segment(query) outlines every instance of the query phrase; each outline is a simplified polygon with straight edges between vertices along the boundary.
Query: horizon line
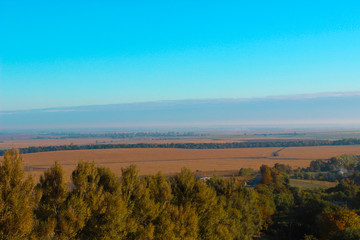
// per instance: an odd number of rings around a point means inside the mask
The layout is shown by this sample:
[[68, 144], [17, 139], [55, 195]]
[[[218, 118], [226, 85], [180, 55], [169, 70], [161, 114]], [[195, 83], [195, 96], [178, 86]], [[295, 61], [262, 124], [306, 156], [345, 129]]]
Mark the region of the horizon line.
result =
[[360, 96], [360, 91], [338, 91], [336, 92], [319, 92], [313, 93], [293, 94], [275, 95], [271, 95], [263, 97], [231, 98], [211, 98], [189, 99], [162, 100], [137, 101], [133, 102], [110, 103], [106, 104], [92, 104], [86, 105], [66, 106], [62, 106], [43, 108], [18, 109], [12, 110], [0, 110], [0, 115], [13, 112], [20, 111], [40, 111], [38, 110], [45, 111], [76, 111], [74, 110], [65, 110], [68, 109], [97, 106], [123, 105], [130, 104], [128, 105], [137, 104], [162, 103], [185, 102], [195, 102], [199, 103], [209, 101], [240, 101], [263, 100], [271, 100], [275, 99], [279, 100], [294, 99], [305, 99], [327, 97], [337, 97], [356, 96]]

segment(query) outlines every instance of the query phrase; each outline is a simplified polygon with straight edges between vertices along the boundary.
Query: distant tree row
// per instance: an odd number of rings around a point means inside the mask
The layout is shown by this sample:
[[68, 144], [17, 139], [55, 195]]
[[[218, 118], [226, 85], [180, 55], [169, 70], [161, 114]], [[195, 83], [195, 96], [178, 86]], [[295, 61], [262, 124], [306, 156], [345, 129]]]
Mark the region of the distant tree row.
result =
[[[360, 144], [360, 139], [343, 139], [334, 141], [326, 140], [312, 140], [290, 141], [267, 141], [255, 142], [251, 141], [245, 142], [214, 143], [146, 143], [124, 144], [100, 144], [78, 145], [70, 144], [72, 145], [48, 146], [41, 146], [22, 148], [19, 149], [20, 153], [25, 153], [46, 152], [53, 151], [74, 150], [97, 149], [131, 148], [171, 148], [194, 149], [216, 149], [239, 148], [273, 147], [296, 147], [305, 146], [348, 145], [356, 145]], [[0, 156], [4, 155], [6, 150], [0, 150]]]
[[292, 178], [310, 180], [314, 180], [329, 181], [334, 182], [343, 180], [347, 178], [353, 181], [357, 184], [360, 184], [360, 156], [352, 154], [344, 154], [339, 156], [331, 158], [327, 160], [322, 159], [316, 160], [311, 161], [310, 166], [306, 168], [299, 168], [291, 171]]
[[141, 137], [180, 137], [201, 136], [205, 136], [208, 134], [198, 134], [194, 132], [127, 132], [123, 133], [121, 132], [119, 133], [55, 133], [43, 134], [40, 136], [35, 137], [35, 139], [66, 139], [71, 138], [75, 139], [80, 138], [104, 138], [123, 139]]
[[360, 171], [360, 156], [356, 155], [346, 154], [336, 157], [334, 157], [328, 160], [316, 160], [311, 162], [309, 167], [308, 170], [313, 172], [326, 171], [332, 171], [341, 169], [344, 170], [350, 170], [357, 169], [357, 167]]

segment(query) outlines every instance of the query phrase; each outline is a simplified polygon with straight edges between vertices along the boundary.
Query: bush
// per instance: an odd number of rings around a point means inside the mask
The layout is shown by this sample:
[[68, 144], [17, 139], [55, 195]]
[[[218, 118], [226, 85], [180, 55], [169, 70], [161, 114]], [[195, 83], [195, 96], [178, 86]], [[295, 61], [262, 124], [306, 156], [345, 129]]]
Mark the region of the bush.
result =
[[239, 171], [239, 176], [242, 176], [243, 177], [252, 175], [254, 171], [253, 170], [252, 168], [241, 168]]

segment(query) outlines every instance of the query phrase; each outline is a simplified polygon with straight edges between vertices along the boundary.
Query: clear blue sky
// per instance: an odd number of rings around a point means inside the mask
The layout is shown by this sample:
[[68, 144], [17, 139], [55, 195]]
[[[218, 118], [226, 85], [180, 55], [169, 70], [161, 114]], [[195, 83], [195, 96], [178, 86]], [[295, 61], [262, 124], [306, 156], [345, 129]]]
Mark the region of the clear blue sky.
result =
[[277, 95], [360, 90], [360, 1], [88, 1], [30, 1], [0, 0], [0, 110], [8, 110], [130, 102], [187, 99], [259, 97]]

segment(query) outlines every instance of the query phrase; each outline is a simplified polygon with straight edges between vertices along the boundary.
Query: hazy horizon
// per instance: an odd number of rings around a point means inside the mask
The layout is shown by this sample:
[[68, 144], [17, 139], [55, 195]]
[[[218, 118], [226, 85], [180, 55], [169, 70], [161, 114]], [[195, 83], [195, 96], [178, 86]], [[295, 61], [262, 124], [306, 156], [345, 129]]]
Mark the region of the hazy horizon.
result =
[[132, 103], [82, 106], [12, 111], [0, 111], [0, 129], [36, 129], [99, 128], [166, 129], [183, 128], [187, 129], [226, 128], [272, 127], [283, 128], [339, 128], [343, 127], [350, 128], [360, 128], [360, 111], [354, 111], [360, 104], [360, 92], [341, 92], [293, 95], [273, 96], [261, 98], [217, 99], [189, 100], [178, 100]]
[[360, 91], [341, 91], [337, 92], [322, 92], [312, 93], [294, 94], [272, 95], [260, 97], [236, 98], [217, 98], [183, 99], [169, 99], [149, 101], [122, 102], [105, 104], [75, 105], [77, 106], [58, 106], [42, 108], [17, 109], [7, 110], [0, 110], [0, 114], [4, 114], [18, 111], [41, 110], [55, 110], [61, 111], [61, 109], [66, 109], [83, 107], [98, 106], [104, 106], [134, 104], [145, 104], [158, 103], [185, 102], [189, 103], [194, 102], [200, 103], [201, 102], [216, 101], [223, 102], [244, 101], [255, 100], [288, 99], [304, 99], [324, 97], [335, 97], [356, 96], [360, 96]]

